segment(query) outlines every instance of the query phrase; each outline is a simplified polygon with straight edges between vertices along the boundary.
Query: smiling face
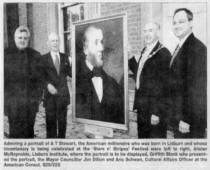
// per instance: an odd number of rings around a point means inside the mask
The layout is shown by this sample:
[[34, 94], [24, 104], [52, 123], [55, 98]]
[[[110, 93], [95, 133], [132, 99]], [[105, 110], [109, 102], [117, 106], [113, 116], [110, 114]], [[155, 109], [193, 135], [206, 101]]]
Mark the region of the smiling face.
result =
[[86, 55], [86, 59], [95, 67], [101, 67], [103, 64], [102, 56], [103, 48], [103, 34], [101, 29], [98, 29], [94, 27], [91, 27], [87, 29], [85, 33], [84, 51], [84, 52]]
[[17, 48], [21, 50], [22, 50], [28, 47], [29, 40], [29, 36], [27, 32], [25, 31], [21, 31], [20, 33], [20, 31], [16, 33], [14, 37], [15, 43]]
[[154, 23], [150, 23], [146, 24], [143, 30], [144, 41], [146, 45], [149, 45], [153, 43], [158, 40], [158, 33], [159, 29], [157, 25]]
[[176, 37], [179, 37], [177, 38], [182, 39], [192, 31], [192, 21], [189, 21], [189, 20], [185, 11], [181, 11], [177, 12], [174, 16], [173, 21], [173, 31]]
[[57, 34], [53, 33], [51, 33], [48, 38], [48, 46], [50, 50], [50, 51], [57, 52], [59, 51], [59, 38]]

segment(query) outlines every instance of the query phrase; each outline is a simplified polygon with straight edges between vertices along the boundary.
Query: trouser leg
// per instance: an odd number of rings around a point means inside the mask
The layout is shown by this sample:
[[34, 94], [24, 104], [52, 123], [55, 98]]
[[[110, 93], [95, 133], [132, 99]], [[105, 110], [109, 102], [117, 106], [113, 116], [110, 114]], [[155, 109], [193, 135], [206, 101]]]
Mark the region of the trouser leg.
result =
[[66, 130], [66, 126], [67, 122], [66, 124], [67, 118], [67, 107], [65, 106], [58, 106], [57, 116], [58, 126], [58, 138], [65, 138]]
[[47, 134], [47, 138], [57, 138], [57, 128], [56, 113], [56, 103], [53, 98], [50, 103], [49, 101], [45, 108], [46, 112], [46, 124]]
[[166, 131], [167, 127], [165, 123], [160, 121], [160, 123], [156, 125], [152, 125], [151, 127], [151, 131], [150, 138], [166, 138], [167, 129]]
[[28, 138], [34, 138], [34, 127], [36, 116], [36, 114], [38, 110], [38, 104], [36, 103], [32, 104], [31, 104], [28, 109]]
[[150, 138], [150, 131], [151, 131], [149, 122], [140, 114], [142, 113], [138, 113], [137, 118], [138, 126], [137, 124], [138, 128], [138, 138]]

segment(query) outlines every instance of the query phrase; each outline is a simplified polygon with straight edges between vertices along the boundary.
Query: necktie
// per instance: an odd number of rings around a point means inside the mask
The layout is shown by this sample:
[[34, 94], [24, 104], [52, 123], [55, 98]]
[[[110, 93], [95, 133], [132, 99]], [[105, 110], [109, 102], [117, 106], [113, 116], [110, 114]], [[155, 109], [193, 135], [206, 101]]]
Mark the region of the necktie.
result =
[[55, 67], [58, 74], [59, 74], [60, 70], [60, 64], [59, 59], [57, 53], [55, 56]]
[[179, 44], [178, 44], [172, 56], [172, 58], [170, 62], [170, 68], [172, 64], [180, 49]]

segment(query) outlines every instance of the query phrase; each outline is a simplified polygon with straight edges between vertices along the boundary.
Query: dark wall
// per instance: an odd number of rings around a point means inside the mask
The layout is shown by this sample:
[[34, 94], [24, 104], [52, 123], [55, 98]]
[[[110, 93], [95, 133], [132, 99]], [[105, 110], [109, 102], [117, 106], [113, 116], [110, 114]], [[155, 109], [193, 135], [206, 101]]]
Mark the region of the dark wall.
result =
[[4, 8], [6, 11], [6, 16], [3, 16], [7, 18], [6, 20], [7, 24], [7, 35], [5, 35], [3, 36], [7, 36], [8, 42], [8, 47], [11, 47], [15, 45], [14, 42], [14, 32], [16, 28], [17, 28], [19, 24], [19, 20], [18, 5], [17, 3], [7, 3], [6, 5], [5, 3], [5, 8]]

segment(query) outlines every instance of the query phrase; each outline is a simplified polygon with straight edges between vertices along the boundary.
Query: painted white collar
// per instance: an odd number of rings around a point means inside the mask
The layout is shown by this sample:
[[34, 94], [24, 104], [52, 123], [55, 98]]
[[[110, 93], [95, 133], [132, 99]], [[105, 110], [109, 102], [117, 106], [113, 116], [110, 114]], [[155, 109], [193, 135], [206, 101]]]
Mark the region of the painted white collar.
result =
[[93, 66], [87, 59], [85, 61], [88, 68], [92, 71], [94, 67]]

